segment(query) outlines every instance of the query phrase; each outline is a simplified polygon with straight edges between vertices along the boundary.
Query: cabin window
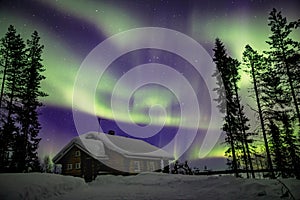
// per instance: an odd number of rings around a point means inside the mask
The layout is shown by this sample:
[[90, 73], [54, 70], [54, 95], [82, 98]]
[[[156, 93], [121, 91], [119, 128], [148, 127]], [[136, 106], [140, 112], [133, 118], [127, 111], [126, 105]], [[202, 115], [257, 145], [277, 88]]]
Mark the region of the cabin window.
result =
[[76, 163], [75, 165], [75, 169], [80, 169], [81, 167], [81, 163]]
[[155, 163], [152, 161], [150, 161], [149, 164], [149, 171], [155, 171]]
[[9, 161], [11, 161], [13, 156], [13, 152], [10, 147], [9, 150], [4, 152], [4, 154], [5, 158]]
[[75, 151], [75, 157], [79, 157], [80, 155], [80, 151]]
[[134, 161], [134, 172], [140, 172], [140, 162], [138, 161]]
[[68, 170], [72, 170], [72, 164], [67, 164], [67, 168]]

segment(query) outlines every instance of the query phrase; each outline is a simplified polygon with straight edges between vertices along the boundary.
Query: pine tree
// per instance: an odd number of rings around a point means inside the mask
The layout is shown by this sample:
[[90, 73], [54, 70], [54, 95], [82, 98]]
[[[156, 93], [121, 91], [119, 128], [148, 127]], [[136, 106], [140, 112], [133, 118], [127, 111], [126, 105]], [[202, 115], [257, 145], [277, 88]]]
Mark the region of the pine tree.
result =
[[1, 72], [2, 76], [1, 93], [0, 140], [0, 171], [8, 171], [19, 172], [28, 171], [28, 169], [40, 171], [36, 149], [37, 150], [40, 139], [38, 136], [41, 127], [38, 120], [38, 110], [41, 105], [39, 98], [47, 95], [41, 91], [40, 84], [45, 77], [41, 74], [44, 70], [41, 57], [43, 46], [38, 43], [40, 39], [36, 30], [32, 35], [31, 40], [27, 40], [27, 49], [23, 40], [12, 25], [10, 26], [5, 36], [1, 41]]
[[22, 79], [22, 72], [25, 66], [25, 58], [24, 56], [25, 46], [24, 42], [13, 26], [9, 26], [8, 31], [5, 36], [1, 41], [1, 50], [2, 58], [1, 63], [3, 71], [1, 70], [2, 74], [1, 95], [1, 128], [0, 132], [1, 136], [1, 171], [2, 171], [9, 166], [11, 169], [16, 167], [13, 163], [7, 162], [10, 158], [13, 146], [13, 142], [16, 140], [15, 136], [18, 134], [19, 130], [18, 124], [16, 123], [16, 119], [19, 108], [21, 103], [19, 98], [22, 88], [22, 84], [20, 83]]
[[[249, 128], [247, 124], [248, 120], [244, 114], [242, 106], [240, 102], [240, 98], [238, 92], [239, 88], [238, 88], [237, 84], [240, 79], [239, 73], [239, 69], [240, 63], [235, 59], [233, 59], [227, 55], [225, 47], [219, 39], [216, 40], [214, 51], [214, 61], [217, 67], [217, 70], [213, 76], [217, 78], [217, 83], [219, 87], [215, 89], [219, 96], [216, 100], [219, 104], [218, 106], [220, 110], [220, 112], [225, 113], [225, 121], [223, 126], [223, 130], [227, 136], [225, 142], [229, 144], [230, 148], [224, 153], [228, 156], [233, 158], [229, 163], [235, 172], [236, 176], [238, 176], [238, 166], [241, 166], [242, 159], [244, 162], [247, 173], [248, 178], [249, 177], [248, 170], [248, 165], [249, 163], [252, 173], [253, 178], [254, 176], [253, 169], [247, 137], [250, 135], [246, 132]], [[241, 160], [239, 159], [241, 156]]]
[[287, 172], [284, 172], [287, 166], [286, 167], [287, 162], [286, 157], [286, 152], [285, 145], [283, 140], [284, 132], [283, 132], [281, 116], [283, 112], [291, 112], [291, 108], [287, 106], [291, 99], [289, 95], [285, 92], [285, 88], [281, 81], [281, 77], [277, 74], [275, 66], [267, 65], [267, 72], [262, 73], [262, 81], [265, 86], [261, 88], [262, 98], [262, 107], [265, 111], [263, 112], [266, 123], [272, 122], [274, 124], [268, 124], [269, 132], [271, 136], [271, 143], [274, 157], [274, 161], [276, 168], [280, 171], [282, 176], [285, 177], [289, 176]]
[[243, 109], [243, 107], [240, 102], [241, 100], [239, 96], [239, 89], [237, 84], [240, 79], [239, 71], [240, 69], [240, 63], [235, 59], [230, 58], [232, 57], [228, 57], [228, 62], [231, 67], [231, 81], [233, 85], [234, 95], [235, 95], [235, 99], [234, 103], [236, 108], [237, 108], [236, 113], [238, 120], [239, 132], [237, 140], [241, 143], [242, 153], [243, 151], [243, 157], [247, 173], [247, 177], [249, 178], [248, 169], [248, 165], [249, 163], [251, 173], [253, 178], [255, 178], [255, 175], [253, 171], [252, 158], [251, 160], [250, 150], [248, 142], [248, 136], [250, 136], [250, 134], [246, 132], [250, 129], [248, 124], [247, 124], [249, 120], [245, 115]]
[[231, 159], [228, 163], [235, 173], [235, 176], [238, 177], [238, 166], [235, 147], [234, 141], [235, 141], [234, 137], [233, 124], [233, 117], [230, 111], [230, 102], [232, 102], [232, 97], [233, 95], [230, 89], [230, 82], [229, 77], [226, 70], [228, 60], [226, 50], [222, 42], [217, 38], [215, 42], [214, 55], [213, 61], [216, 63], [217, 71], [212, 75], [217, 78], [217, 82], [218, 88], [213, 89], [218, 93], [218, 99], [214, 99], [219, 103], [218, 107], [221, 113], [225, 113], [225, 121], [222, 129], [226, 134], [225, 142], [231, 145], [225, 153], [228, 157], [232, 157], [232, 162]]
[[265, 52], [268, 56], [270, 62], [276, 69], [277, 76], [280, 76], [280, 79], [285, 88], [284, 92], [291, 95], [296, 118], [298, 118], [298, 126], [300, 126], [300, 118], [299, 105], [296, 88], [299, 84], [299, 78], [293, 77], [293, 72], [297, 71], [298, 65], [295, 64], [295, 58], [299, 55], [300, 51], [300, 42], [293, 40], [290, 36], [293, 30], [297, 29], [300, 25], [300, 20], [291, 22], [288, 23], [286, 18], [282, 16], [281, 12], [279, 12], [274, 8], [270, 13], [269, 20], [269, 24], [271, 31], [271, 36], [269, 37], [270, 41], [266, 41], [270, 47], [270, 51]]
[[[41, 91], [40, 86], [41, 81], [46, 78], [41, 74], [45, 69], [41, 63], [42, 59], [41, 58], [43, 48], [43, 45], [39, 44], [40, 38], [35, 30], [30, 38], [32, 39], [27, 41], [28, 47], [26, 51], [27, 60], [25, 72], [25, 86], [22, 95], [22, 107], [19, 119], [19, 122], [21, 126], [21, 134], [18, 136], [21, 144], [16, 148], [23, 151], [23, 155], [18, 162], [23, 164], [22, 165], [21, 169], [25, 169], [30, 168], [34, 170], [34, 164], [38, 159], [36, 150], [37, 150], [40, 138], [38, 138], [38, 134], [41, 128], [40, 124], [38, 120], [38, 108], [43, 105], [39, 100], [40, 97], [44, 97], [47, 95]], [[22, 153], [19, 153], [20, 156]]]
[[285, 112], [282, 112], [282, 114], [280, 117], [280, 119], [283, 125], [283, 142], [285, 146], [286, 150], [286, 157], [288, 161], [287, 166], [289, 170], [293, 172], [290, 176], [295, 175], [299, 180], [300, 178], [300, 161], [299, 163], [300, 157], [300, 147], [299, 142], [295, 135], [294, 136], [293, 124], [292, 124], [294, 120], [290, 119], [290, 115]]
[[261, 81], [262, 74], [267, 71], [266, 70], [265, 68], [266, 64], [262, 55], [260, 55], [255, 51], [252, 49], [250, 45], [246, 45], [245, 50], [243, 53], [243, 57], [244, 65], [247, 67], [245, 71], [250, 75], [252, 83], [253, 83], [253, 89], [255, 94], [255, 98], [258, 110], [259, 118], [265, 147], [266, 151], [268, 167], [271, 173], [271, 177], [274, 177], [274, 173], [273, 168], [269, 147], [266, 130], [265, 125], [262, 108], [261, 101], [261, 89], [260, 91], [262, 84], [264, 88], [264, 85], [262, 79]]
[[282, 177], [286, 179], [287, 175], [285, 168], [286, 166], [286, 162], [285, 149], [283, 145], [282, 146], [283, 142], [280, 131], [278, 127], [274, 122], [273, 120], [270, 120], [269, 127], [271, 135], [270, 142], [270, 147], [273, 153], [274, 159], [274, 163], [277, 169]]
[[[298, 74], [299, 76], [299, 62], [300, 42], [295, 41], [290, 38], [291, 32], [300, 26], [300, 20], [288, 23], [286, 18], [281, 16], [281, 12], [277, 12], [274, 8], [269, 15], [269, 25], [272, 33], [267, 42], [270, 46], [270, 50], [264, 52], [267, 56], [267, 71], [263, 75], [263, 80], [266, 86], [263, 91], [263, 100], [267, 109], [266, 110], [266, 117], [270, 120], [272, 119], [278, 128], [280, 133], [277, 135], [282, 142], [282, 153], [286, 158], [281, 158], [282, 160], [280, 164], [284, 163], [284, 168], [286, 169], [286, 176], [292, 176], [293, 174], [299, 177], [299, 172], [298, 168], [299, 164], [299, 152], [298, 147], [300, 139], [294, 136], [294, 130], [296, 130], [299, 138], [299, 127], [300, 123], [299, 106], [299, 86], [300, 84]], [[275, 155], [275, 159], [278, 167], [278, 159]], [[289, 152], [289, 156], [285, 154]], [[291, 171], [293, 173], [287, 173]]]

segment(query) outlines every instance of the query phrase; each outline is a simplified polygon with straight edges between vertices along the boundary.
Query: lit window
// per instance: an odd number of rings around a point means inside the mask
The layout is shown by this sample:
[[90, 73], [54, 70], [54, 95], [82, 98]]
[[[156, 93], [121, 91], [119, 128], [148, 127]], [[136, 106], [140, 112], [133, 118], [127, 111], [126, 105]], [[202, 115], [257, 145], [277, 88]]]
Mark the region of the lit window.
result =
[[80, 169], [81, 167], [81, 163], [76, 163], [75, 165], [75, 169]]
[[134, 172], [140, 172], [140, 162], [138, 161], [134, 161]]
[[75, 156], [78, 157], [80, 156], [80, 151], [75, 151]]
[[152, 161], [150, 161], [149, 164], [149, 171], [155, 171], [155, 163]]
[[67, 164], [67, 169], [70, 170], [72, 169], [72, 164]]

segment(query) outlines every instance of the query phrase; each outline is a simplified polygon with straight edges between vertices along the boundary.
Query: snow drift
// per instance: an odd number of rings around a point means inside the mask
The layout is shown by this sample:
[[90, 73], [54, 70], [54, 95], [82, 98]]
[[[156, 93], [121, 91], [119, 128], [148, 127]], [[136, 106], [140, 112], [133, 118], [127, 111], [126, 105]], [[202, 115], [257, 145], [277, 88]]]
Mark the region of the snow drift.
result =
[[[243, 199], [247, 200], [252, 199], [272, 200], [281, 199], [289, 199], [289, 197], [281, 198], [285, 190], [282, 190], [283, 186], [278, 180], [258, 179], [248, 179], [236, 178], [232, 176], [197, 176], [177, 175], [157, 173], [142, 173], [135, 176], [118, 176], [108, 175], [98, 176], [95, 181], [87, 184], [80, 178], [50, 174], [30, 173], [32, 174], [0, 174], [0, 200], [10, 199], [64, 199], [68, 200], [85, 199], [93, 200], [100, 199], [160, 199], [164, 200], [173, 199], [181, 200], [194, 199]], [[299, 191], [300, 185], [300, 181], [293, 179], [286, 179], [281, 181], [289, 188], [295, 199], [300, 199], [300, 195]]]
[[35, 199], [49, 199], [50, 197], [59, 196], [66, 194], [71, 191], [77, 189], [82, 189], [87, 186], [83, 179], [69, 176], [63, 176], [54, 174], [40, 173], [22, 173], [18, 174], [0, 174], [0, 200], [11, 200], [24, 199], [28, 200]]

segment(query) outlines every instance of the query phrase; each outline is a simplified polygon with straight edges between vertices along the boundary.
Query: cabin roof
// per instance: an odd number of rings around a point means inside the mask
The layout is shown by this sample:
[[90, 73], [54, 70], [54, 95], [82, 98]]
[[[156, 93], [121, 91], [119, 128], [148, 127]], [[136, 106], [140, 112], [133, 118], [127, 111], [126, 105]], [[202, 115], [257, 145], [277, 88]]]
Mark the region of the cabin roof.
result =
[[59, 163], [59, 161], [74, 145], [92, 157], [98, 160], [105, 160], [109, 159], [105, 151], [105, 147], [111, 150], [119, 153], [125, 157], [131, 158], [150, 159], [161, 159], [174, 160], [174, 157], [165, 151], [161, 149], [142, 140], [134, 139], [115, 135], [111, 135], [97, 132], [92, 132], [83, 134], [74, 138], [60, 151], [58, 153], [53, 159], [53, 163]]

